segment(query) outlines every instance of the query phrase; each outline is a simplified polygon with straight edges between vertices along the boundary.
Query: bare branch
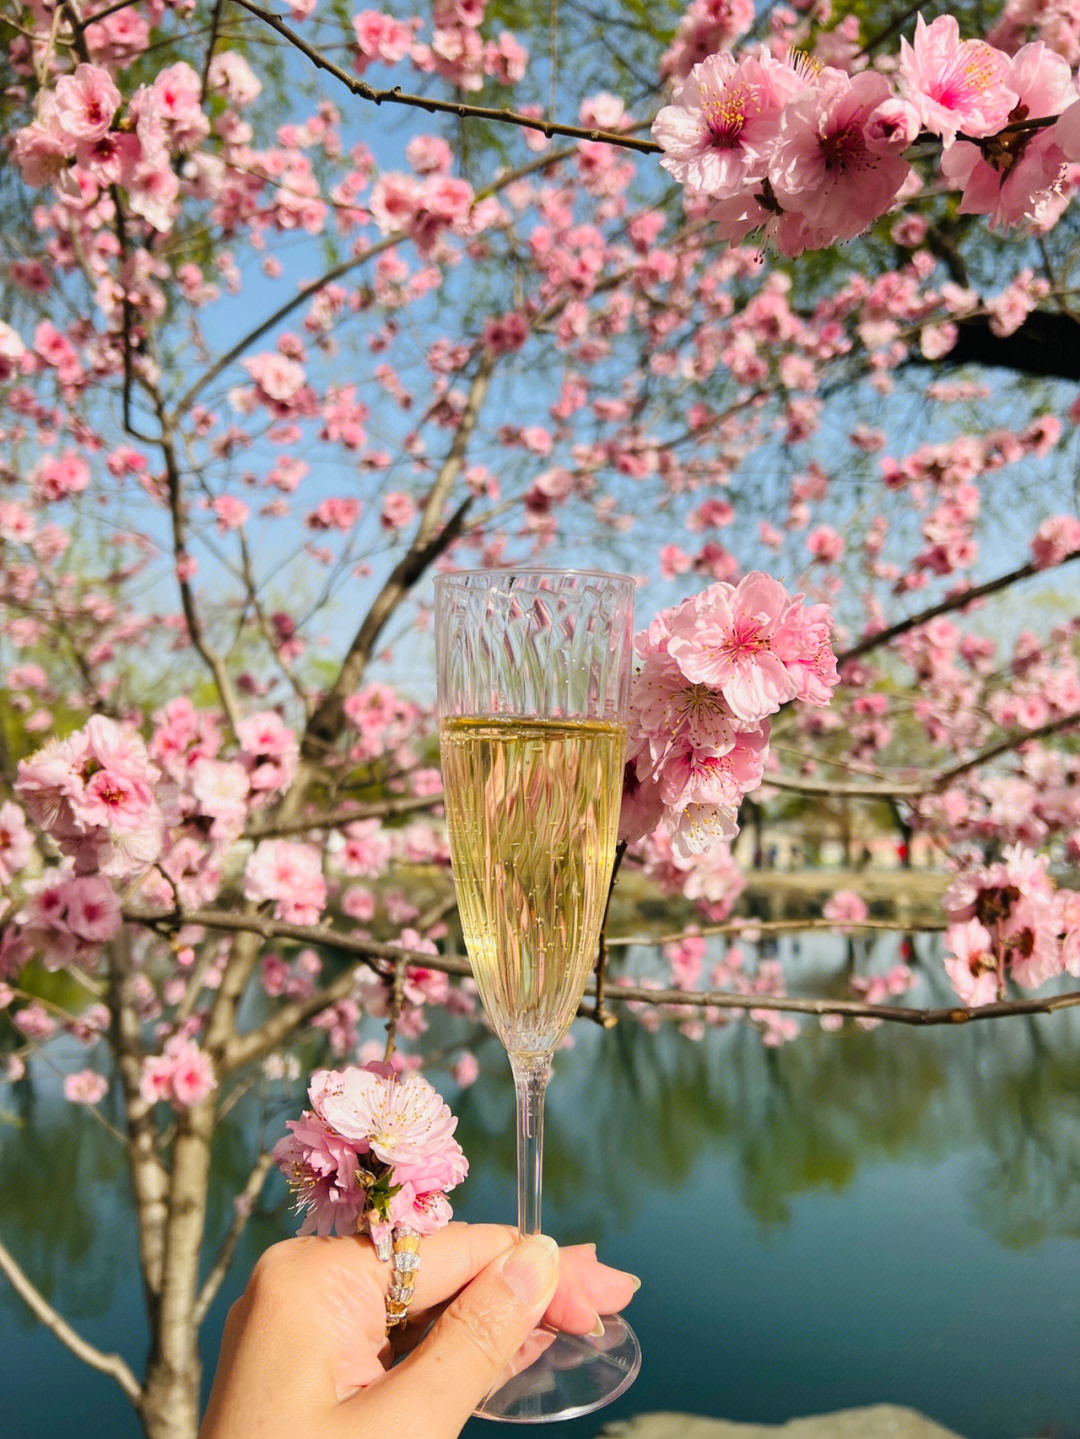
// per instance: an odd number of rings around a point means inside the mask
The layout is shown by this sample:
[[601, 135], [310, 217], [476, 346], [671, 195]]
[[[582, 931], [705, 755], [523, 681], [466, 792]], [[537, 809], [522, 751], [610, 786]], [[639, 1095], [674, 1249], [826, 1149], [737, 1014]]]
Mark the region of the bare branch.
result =
[[243, 1188], [236, 1197], [234, 1218], [220, 1249], [200, 1289], [192, 1316], [195, 1327], [200, 1326], [232, 1263], [237, 1246], [268, 1175], [273, 1165], [271, 1152], [263, 1152], [259, 1156]]
[[821, 1016], [834, 1015], [855, 1019], [873, 1019], [915, 1026], [957, 1025], [975, 1021], [1023, 1015], [1046, 1014], [1080, 1006], [1080, 990], [1046, 997], [1004, 1001], [969, 1008], [962, 1005], [933, 1008], [916, 1008], [867, 1003], [863, 1001], [826, 998], [803, 998], [787, 996], [734, 994], [724, 991], [690, 991], [675, 989], [650, 989], [631, 985], [612, 987], [608, 999], [647, 1003], [651, 1005], [717, 1009], [745, 1012], [760, 1010]]
[[916, 782], [901, 780], [876, 784], [845, 785], [831, 781], [808, 780], [795, 776], [769, 776], [765, 782], [771, 787], [795, 793], [861, 799], [870, 801], [896, 798], [916, 799], [941, 793], [961, 776], [1027, 744], [1080, 724], [1080, 711], [1074, 711], [1055, 718], [1036, 728], [1011, 731], [1000, 740], [953, 764], [939, 770]]
[[[760, 936], [773, 936], [818, 931], [875, 931], [908, 932], [912, 927], [909, 920], [881, 920], [868, 918], [858, 922], [847, 921], [840, 925], [836, 921], [820, 918], [765, 920], [741, 918], [712, 925], [687, 927], [664, 935], [647, 934], [612, 936], [607, 939], [608, 948], [653, 947], [681, 941], [689, 935], [704, 937], [720, 936], [751, 941]], [[936, 922], [920, 922], [917, 927], [920, 934], [941, 931], [946, 927], [943, 920]]]
[[142, 1388], [129, 1366], [119, 1354], [106, 1354], [81, 1336], [58, 1312], [25, 1273], [5, 1245], [0, 1240], [0, 1267], [16, 1291], [43, 1325], [78, 1358], [93, 1368], [110, 1376], [116, 1381], [134, 1406], [138, 1409], [142, 1399]]
[[442, 803], [442, 794], [429, 796], [410, 795], [351, 805], [335, 810], [318, 811], [296, 819], [268, 820], [250, 825], [244, 832], [244, 838], [259, 839], [307, 832], [312, 830], [338, 828], [353, 822], [373, 818], [382, 818], [424, 811]]
[[[231, 677], [222, 658], [208, 641], [196, 605], [191, 582], [185, 571], [179, 570], [177, 577], [183, 611], [191, 643], [212, 674], [222, 706], [233, 734], [237, 736], [240, 720], [240, 712]], [[154, 397], [161, 429], [160, 445], [165, 462], [168, 497], [172, 529], [174, 557], [178, 565], [186, 557], [186, 519], [183, 502], [181, 473], [173, 438], [173, 422], [166, 414], [159, 394]]]
[[[606, 988], [606, 1001], [641, 1002], [659, 1007], [682, 1006], [739, 1011], [760, 1010], [877, 1019], [912, 1025], [955, 1025], [966, 1021], [1055, 1012], [1080, 1005], [1080, 991], [1044, 997], [1004, 1001], [968, 1009], [962, 1005], [923, 1009], [874, 1004], [846, 999], [738, 994], [716, 990], [656, 989], [618, 982]], [[471, 974], [469, 961], [456, 955], [435, 955], [355, 938], [321, 926], [298, 926], [256, 915], [239, 915], [224, 911], [199, 910], [182, 915], [180, 922], [213, 928], [254, 931], [266, 938], [289, 937], [305, 943], [329, 945], [356, 955], [381, 973], [375, 960], [412, 965], [455, 975]], [[263, 1055], [292, 1034], [308, 1017], [349, 994], [356, 979], [351, 970], [306, 1000], [288, 1002], [257, 1030], [238, 1036], [226, 1047], [218, 1072], [223, 1075]], [[813, 919], [794, 921], [735, 921], [692, 933], [741, 935], [820, 930], [909, 930], [910, 924], [869, 920], [854, 924]], [[612, 937], [608, 946], [653, 945], [684, 936], [686, 932], [674, 936]], [[587, 987], [578, 1010], [579, 1016], [594, 1018], [595, 978]], [[135, 922], [155, 923], [154, 914], [125, 911], [125, 917]], [[176, 922], [176, 916], [161, 914], [156, 920]]]
[[381, 589], [356, 634], [337, 677], [310, 718], [301, 744], [301, 753], [308, 762], [321, 758], [330, 748], [341, 730], [344, 698], [358, 683], [381, 632], [398, 606], [436, 558], [447, 549], [459, 533], [472, 499], [468, 496], [445, 524], [441, 524], [443, 507], [462, 468], [469, 443], [487, 392], [495, 360], [491, 353], [482, 351], [462, 415], [452, 442], [430, 492], [415, 537]]
[[[983, 584], [953, 595], [933, 606], [874, 634], [866, 636], [837, 656], [838, 664], [842, 666], [872, 650], [884, 645], [942, 615], [964, 608], [971, 603], [1002, 590], [1033, 575], [1046, 572], [1046, 568], [1031, 562]], [[1080, 557], [1080, 548], [1067, 554], [1059, 563], [1065, 564]]]
[[377, 90], [335, 64], [283, 22], [278, 16], [246, 0], [232, 1], [261, 20], [293, 45], [317, 67], [330, 74], [355, 95], [377, 105], [389, 103], [419, 108], [431, 113], [447, 113], [459, 118], [473, 118], [513, 125], [541, 132], [548, 138], [559, 135], [578, 140], [612, 145], [648, 154], [661, 153], [662, 147], [650, 140], [635, 139], [630, 133], [610, 132], [565, 124], [507, 110], [467, 104], [459, 101], [445, 101], [402, 92], [399, 87], [387, 90]]

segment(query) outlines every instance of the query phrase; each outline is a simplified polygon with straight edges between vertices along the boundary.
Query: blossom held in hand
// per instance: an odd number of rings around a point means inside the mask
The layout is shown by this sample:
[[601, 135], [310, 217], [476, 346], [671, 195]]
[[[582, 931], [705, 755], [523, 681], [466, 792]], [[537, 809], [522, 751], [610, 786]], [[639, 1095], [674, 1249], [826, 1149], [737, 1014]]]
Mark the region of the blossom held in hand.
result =
[[371, 1065], [314, 1073], [308, 1092], [313, 1109], [288, 1125], [292, 1133], [275, 1147], [274, 1158], [296, 1193], [297, 1207], [306, 1213], [300, 1233], [368, 1233], [384, 1258], [395, 1230], [428, 1235], [449, 1222], [453, 1212], [444, 1195], [468, 1173], [465, 1155], [452, 1135], [457, 1121], [431, 1084], [414, 1074], [400, 1080], [388, 1064]]

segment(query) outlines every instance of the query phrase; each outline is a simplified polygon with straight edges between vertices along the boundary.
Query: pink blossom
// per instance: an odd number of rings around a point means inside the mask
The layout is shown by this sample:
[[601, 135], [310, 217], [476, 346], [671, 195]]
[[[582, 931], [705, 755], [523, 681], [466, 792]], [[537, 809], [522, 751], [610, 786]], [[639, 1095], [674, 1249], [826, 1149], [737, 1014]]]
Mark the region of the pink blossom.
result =
[[0, 806], [0, 887], [9, 885], [14, 875], [26, 865], [33, 850], [33, 835], [26, 823], [24, 811], [12, 801], [4, 801]]
[[[1041, 227], [1055, 219], [1067, 201], [1061, 192], [1066, 156], [1058, 144], [1060, 125], [1048, 129], [1002, 134], [980, 146], [960, 141], [942, 155], [942, 172], [964, 191], [959, 212], [988, 214], [992, 228], [1004, 230], [1025, 222]], [[1016, 118], [1039, 118], [1061, 114], [1077, 97], [1068, 64], [1039, 42], [1023, 46], [1010, 64], [1009, 84], [1016, 95]]]
[[121, 95], [107, 71], [96, 65], [83, 63], [78, 65], [72, 75], [61, 76], [56, 82], [55, 93], [56, 100], [55, 119], [58, 130], [73, 143], [85, 144], [99, 139], [107, 133], [121, 104]]
[[284, 791], [292, 781], [299, 759], [299, 742], [295, 734], [274, 711], [265, 711], [246, 717], [239, 722], [237, 733], [241, 748], [240, 759], [247, 771], [252, 791], [261, 792]]
[[1031, 543], [1033, 561], [1040, 569], [1059, 564], [1070, 554], [1080, 548], [1080, 519], [1070, 515], [1062, 515], [1042, 520]]
[[262, 90], [262, 84], [251, 68], [248, 62], [238, 50], [219, 50], [214, 53], [209, 66], [207, 79], [208, 87], [224, 96], [232, 104], [243, 109], [255, 101]]
[[842, 889], [834, 892], [825, 904], [822, 911], [824, 918], [837, 925], [840, 933], [846, 933], [844, 926], [851, 924], [859, 924], [868, 917], [869, 911], [865, 901], [854, 890]]
[[413, 1178], [425, 1165], [447, 1176], [465, 1164], [459, 1146], [452, 1137], [457, 1121], [443, 1100], [427, 1081], [413, 1074], [399, 1083], [369, 1069], [350, 1068], [338, 1073], [322, 1071], [313, 1076], [310, 1097], [315, 1112], [347, 1139], [366, 1142], [381, 1161], [395, 1166], [396, 1171]]
[[813, 558], [823, 564], [835, 563], [844, 553], [844, 539], [831, 526], [820, 526], [809, 532], [806, 538], [806, 548]]
[[882, 101], [870, 114], [864, 126], [864, 136], [869, 149], [878, 154], [901, 152], [909, 147], [915, 140], [920, 130], [919, 116], [914, 106], [898, 98], [890, 98]]
[[417, 513], [415, 503], [409, 495], [401, 492], [390, 492], [384, 496], [380, 522], [384, 528], [394, 530], [403, 528], [412, 522]]
[[392, 65], [398, 63], [408, 54], [413, 38], [410, 28], [392, 17], [376, 11], [366, 10], [354, 16], [352, 22], [355, 33], [358, 52], [354, 59], [354, 67], [360, 75], [376, 60]]
[[730, 47], [732, 41], [746, 34], [754, 24], [755, 8], [753, 0], [692, 0], [681, 20], [672, 45], [661, 58], [661, 73], [664, 77], [685, 75], [700, 61]]
[[782, 586], [762, 573], [747, 575], [736, 588], [719, 582], [672, 614], [668, 651], [688, 680], [720, 690], [733, 713], [747, 724], [757, 723], [794, 696], [796, 686], [773, 648], [789, 599]]
[[799, 86], [794, 68], [773, 59], [764, 49], [738, 61], [728, 52], [717, 53], [695, 66], [685, 82], [676, 90], [670, 105], [660, 109], [651, 131], [664, 152], [661, 164], [680, 182], [694, 192], [725, 200], [741, 197], [764, 177], [784, 106]]
[[106, 879], [94, 874], [71, 879], [64, 887], [63, 896], [66, 906], [66, 925], [77, 938], [93, 943], [103, 943], [116, 937], [122, 927], [122, 914], [119, 898]]
[[901, 39], [899, 72], [907, 97], [919, 113], [921, 124], [951, 143], [959, 130], [975, 138], [996, 134], [1005, 124], [1019, 97], [1011, 86], [1010, 58], [982, 40], [960, 40], [957, 20], [952, 15], [940, 15], [928, 26], [919, 14], [913, 44]]
[[[825, 69], [812, 85], [789, 102], [781, 115], [778, 139], [768, 158], [768, 178], [781, 208], [802, 225], [803, 244], [819, 246], [856, 236], [888, 210], [911, 170], [902, 156], [889, 149], [883, 155], [868, 145], [865, 131], [870, 118], [891, 93], [885, 78], [872, 72], [862, 72], [850, 79], [840, 71]], [[776, 241], [784, 253], [797, 253], [798, 235], [779, 230]]]
[[304, 369], [298, 362], [274, 351], [262, 355], [251, 357], [241, 362], [255, 381], [262, 396], [271, 401], [284, 404], [294, 401], [305, 382]]
[[479, 1064], [475, 1056], [469, 1051], [464, 1051], [453, 1065], [451, 1072], [454, 1080], [462, 1089], [475, 1083], [479, 1076]]
[[358, 1221], [367, 1203], [367, 1195], [358, 1167], [358, 1150], [316, 1114], [305, 1113], [300, 1119], [286, 1122], [291, 1134], [278, 1142], [273, 1151], [274, 1161], [287, 1177], [296, 1197], [296, 1208], [304, 1212], [304, 1220], [299, 1232], [325, 1235], [335, 1231], [343, 1235], [356, 1234]]
[[159, 1101], [167, 1102], [177, 1109], [186, 1109], [203, 1102], [218, 1084], [210, 1056], [187, 1035], [179, 1034], [169, 1039], [160, 1055], [149, 1055], [144, 1059], [140, 1082], [140, 1093], [145, 1102], [152, 1104]]
[[155, 123], [163, 124], [171, 149], [187, 152], [206, 137], [209, 131], [209, 123], [201, 108], [202, 82], [198, 73], [182, 60], [158, 72], [155, 77], [149, 95], [145, 90], [133, 102], [133, 109], [138, 115], [140, 99], [152, 109]]
[[318, 849], [308, 844], [281, 839], [260, 841], [247, 862], [244, 878], [244, 897], [255, 902], [273, 901], [275, 917], [290, 923], [314, 924], [326, 905], [327, 889]]
[[996, 1000], [998, 993], [998, 963], [992, 951], [991, 936], [977, 920], [972, 919], [962, 923], [950, 925], [946, 933], [946, 953], [943, 964], [954, 990], [963, 1003], [973, 1006], [988, 1004]]
[[67, 1074], [64, 1079], [63, 1086], [64, 1097], [70, 1102], [96, 1106], [108, 1093], [109, 1085], [104, 1076], [90, 1068], [78, 1072]]

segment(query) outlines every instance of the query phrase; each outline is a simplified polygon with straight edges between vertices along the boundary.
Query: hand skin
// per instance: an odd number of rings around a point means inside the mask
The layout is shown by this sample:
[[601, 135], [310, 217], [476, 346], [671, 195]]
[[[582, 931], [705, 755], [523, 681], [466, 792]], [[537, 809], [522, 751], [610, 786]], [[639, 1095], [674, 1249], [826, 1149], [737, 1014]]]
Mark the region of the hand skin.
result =
[[[275, 1245], [262, 1255], [243, 1294], [228, 1312], [213, 1390], [198, 1439], [331, 1439], [386, 1433], [398, 1439], [456, 1439], [473, 1409], [489, 1391], [540, 1322], [577, 1335], [596, 1330], [598, 1313], [615, 1313], [628, 1303], [638, 1284], [633, 1276], [600, 1264], [591, 1245], [559, 1249], [543, 1235], [519, 1240], [515, 1230], [500, 1226], [453, 1224], [420, 1242], [421, 1261], [407, 1331], [391, 1345], [385, 1334], [385, 1298], [391, 1266], [380, 1262], [367, 1238], [298, 1238]], [[436, 1314], [434, 1328], [417, 1343], [417, 1337]], [[407, 1356], [391, 1370], [389, 1366], [401, 1352]]]

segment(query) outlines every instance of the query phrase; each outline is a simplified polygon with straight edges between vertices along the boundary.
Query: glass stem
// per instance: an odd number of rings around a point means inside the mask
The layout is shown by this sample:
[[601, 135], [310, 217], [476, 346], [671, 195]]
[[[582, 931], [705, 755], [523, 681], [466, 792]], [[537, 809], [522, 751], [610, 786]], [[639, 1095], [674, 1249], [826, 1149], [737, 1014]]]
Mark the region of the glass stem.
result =
[[541, 1232], [543, 1125], [545, 1091], [551, 1072], [550, 1056], [510, 1057], [516, 1095], [517, 1144], [518, 1227], [520, 1235], [525, 1236]]

